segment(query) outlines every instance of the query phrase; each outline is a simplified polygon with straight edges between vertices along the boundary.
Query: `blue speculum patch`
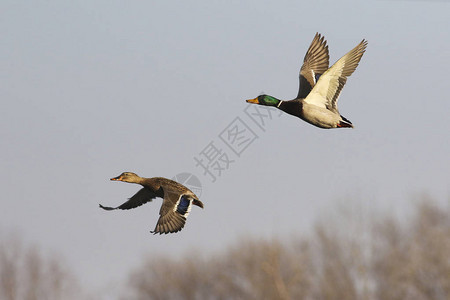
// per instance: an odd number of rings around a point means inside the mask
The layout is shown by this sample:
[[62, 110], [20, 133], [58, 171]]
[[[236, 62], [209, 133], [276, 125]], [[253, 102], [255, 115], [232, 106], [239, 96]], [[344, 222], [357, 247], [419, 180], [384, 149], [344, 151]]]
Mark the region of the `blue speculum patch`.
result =
[[315, 78], [316, 82], [317, 82], [322, 74], [315, 74]]
[[185, 215], [187, 212], [190, 204], [190, 200], [187, 199], [182, 196], [179, 203], [177, 207], [177, 212], [181, 214], [181, 215]]

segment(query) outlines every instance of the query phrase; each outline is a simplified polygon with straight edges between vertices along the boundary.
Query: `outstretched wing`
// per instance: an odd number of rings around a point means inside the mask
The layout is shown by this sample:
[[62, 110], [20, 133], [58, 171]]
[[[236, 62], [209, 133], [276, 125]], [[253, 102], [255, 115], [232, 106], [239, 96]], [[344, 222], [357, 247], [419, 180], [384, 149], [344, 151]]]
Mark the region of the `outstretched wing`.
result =
[[329, 55], [328, 46], [325, 41], [323, 36], [318, 33], [317, 32], [304, 58], [304, 61], [300, 71], [299, 78], [299, 91], [296, 99], [306, 98], [316, 83], [318, 78], [328, 69], [329, 61]]
[[342, 89], [346, 82], [348, 77], [354, 72], [360, 61], [367, 47], [367, 41], [362, 40], [358, 45], [342, 57], [329, 69], [321, 76], [309, 95], [305, 98], [305, 102], [314, 105], [325, 108], [337, 113], [338, 112], [337, 105], [338, 98]]
[[163, 234], [172, 233], [180, 231], [184, 226], [193, 204], [194, 199], [191, 195], [183, 194], [180, 195], [175, 193], [165, 192], [164, 199], [160, 211], [160, 217], [155, 228], [151, 233], [158, 234], [156, 233]]
[[135, 208], [153, 200], [157, 195], [153, 192], [147, 188], [143, 188], [140, 190], [126, 202], [121, 205], [117, 207], [106, 207], [100, 204], [99, 205], [102, 209], [109, 210], [122, 209], [122, 210]]

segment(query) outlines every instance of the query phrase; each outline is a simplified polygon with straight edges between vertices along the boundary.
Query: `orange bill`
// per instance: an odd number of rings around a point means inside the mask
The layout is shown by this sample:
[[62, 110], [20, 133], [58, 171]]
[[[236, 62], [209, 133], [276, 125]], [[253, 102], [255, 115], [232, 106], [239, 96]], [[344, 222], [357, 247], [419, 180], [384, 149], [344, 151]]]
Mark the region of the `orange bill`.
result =
[[246, 100], [247, 103], [252, 103], [259, 104], [258, 97], [257, 98]]

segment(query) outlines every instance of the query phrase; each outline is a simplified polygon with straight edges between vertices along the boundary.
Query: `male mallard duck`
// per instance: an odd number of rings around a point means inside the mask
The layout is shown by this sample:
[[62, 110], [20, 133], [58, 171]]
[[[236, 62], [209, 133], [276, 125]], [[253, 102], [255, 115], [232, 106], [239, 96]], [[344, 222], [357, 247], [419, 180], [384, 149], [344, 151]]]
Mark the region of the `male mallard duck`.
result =
[[194, 193], [180, 183], [161, 177], [147, 178], [143, 178], [132, 172], [125, 172], [117, 177], [109, 179], [115, 181], [120, 181], [139, 184], [144, 187], [140, 190], [126, 202], [117, 207], [106, 207], [100, 204], [98, 205], [105, 210], [126, 209], [132, 209], [151, 201], [157, 197], [163, 198], [162, 206], [159, 213], [160, 217], [155, 228], [151, 233], [155, 233], [163, 234], [172, 233], [180, 231], [184, 226], [190, 211], [193, 204], [203, 208], [203, 204]]
[[289, 114], [296, 116], [309, 123], [318, 127], [323, 128], [353, 127], [352, 123], [347, 119], [340, 115], [337, 105], [339, 95], [349, 76], [355, 71], [367, 46], [367, 41], [363, 40], [354, 48], [336, 62], [332, 67], [328, 69], [329, 59], [328, 47], [324, 38], [317, 32], [305, 56], [299, 75], [300, 85], [298, 94], [296, 98], [292, 100], [280, 100], [274, 97], [267, 95], [261, 95], [254, 99], [247, 100], [247, 102], [252, 103], [269, 106], [274, 106]]

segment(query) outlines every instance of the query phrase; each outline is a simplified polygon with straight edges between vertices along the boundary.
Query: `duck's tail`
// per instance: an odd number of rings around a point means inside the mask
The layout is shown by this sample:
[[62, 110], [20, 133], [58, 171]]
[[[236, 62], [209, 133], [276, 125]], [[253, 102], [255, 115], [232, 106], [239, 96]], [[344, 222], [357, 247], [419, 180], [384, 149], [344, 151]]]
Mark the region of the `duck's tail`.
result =
[[351, 121], [350, 121], [341, 115], [342, 121], [341, 119], [337, 126], [337, 127], [344, 128], [352, 128], [354, 127]]

